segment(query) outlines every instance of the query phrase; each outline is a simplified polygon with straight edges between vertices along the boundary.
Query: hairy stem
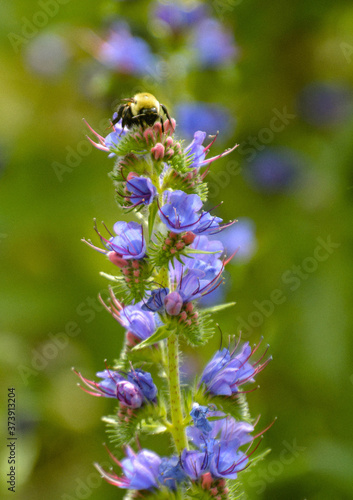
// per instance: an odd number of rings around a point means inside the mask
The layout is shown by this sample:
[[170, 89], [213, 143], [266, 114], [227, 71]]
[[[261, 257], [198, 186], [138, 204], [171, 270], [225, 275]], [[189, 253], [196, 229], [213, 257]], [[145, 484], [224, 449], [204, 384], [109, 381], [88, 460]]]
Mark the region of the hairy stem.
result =
[[174, 333], [169, 336], [167, 341], [168, 361], [168, 374], [170, 398], [171, 415], [172, 425], [171, 430], [174, 440], [177, 452], [180, 453], [183, 449], [187, 447], [187, 442], [183, 420], [183, 415], [180, 386], [179, 365], [178, 338], [176, 334]]

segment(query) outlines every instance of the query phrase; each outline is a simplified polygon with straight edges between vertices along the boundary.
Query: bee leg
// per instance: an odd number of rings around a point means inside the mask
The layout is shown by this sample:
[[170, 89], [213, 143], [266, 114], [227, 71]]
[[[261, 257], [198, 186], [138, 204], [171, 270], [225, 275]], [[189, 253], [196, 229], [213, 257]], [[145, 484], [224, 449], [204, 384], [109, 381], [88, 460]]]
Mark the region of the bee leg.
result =
[[163, 119], [159, 114], [159, 118], [161, 123], [162, 133], [164, 133], [164, 124]]
[[168, 120], [171, 126], [173, 126], [171, 118], [167, 109], [166, 106], [160, 103], [160, 105], [163, 111], [167, 117]]
[[112, 119], [112, 123], [114, 126], [117, 122], [118, 123], [122, 116], [122, 114], [125, 108], [125, 105], [121, 105], [117, 110], [117, 116], [113, 121]]
[[120, 134], [120, 137], [125, 127], [125, 125], [128, 126], [129, 121], [131, 117], [131, 110], [129, 106], [125, 106], [122, 113], [122, 130]]

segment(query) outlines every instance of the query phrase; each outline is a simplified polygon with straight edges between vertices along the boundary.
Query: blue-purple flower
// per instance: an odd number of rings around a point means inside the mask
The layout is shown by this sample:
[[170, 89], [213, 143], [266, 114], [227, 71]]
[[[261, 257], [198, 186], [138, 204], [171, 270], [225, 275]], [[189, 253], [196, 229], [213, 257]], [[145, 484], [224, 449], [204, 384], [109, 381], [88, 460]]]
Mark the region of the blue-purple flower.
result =
[[206, 137], [207, 133], [202, 131], [198, 131], [194, 133], [194, 138], [192, 142], [186, 147], [184, 151], [191, 160], [192, 158], [192, 163], [189, 168], [199, 168], [202, 164], [205, 159], [206, 155], [206, 151], [203, 143]]
[[166, 487], [171, 490], [176, 490], [177, 484], [183, 482], [187, 477], [184, 471], [183, 471], [180, 458], [176, 456], [170, 457], [162, 457], [162, 461], [159, 468], [159, 475], [158, 479], [160, 483]]
[[199, 130], [194, 133], [194, 138], [190, 144], [184, 150], [190, 163], [189, 168], [198, 169], [202, 167], [210, 164], [214, 161], [227, 155], [236, 149], [239, 145], [236, 145], [232, 148], [226, 150], [217, 156], [205, 159], [211, 147], [215, 142], [218, 136], [218, 131], [213, 137], [211, 141], [207, 146], [203, 146], [203, 143], [206, 137], [207, 133]]
[[201, 476], [208, 471], [209, 463], [209, 458], [206, 452], [202, 452], [194, 450], [190, 450], [184, 449], [181, 454], [181, 463], [184, 471], [190, 479], [194, 481], [200, 479]]
[[236, 479], [237, 477], [237, 473], [246, 468], [248, 461], [248, 456], [244, 452], [238, 451], [234, 442], [229, 443], [225, 442], [220, 442], [214, 446], [212, 458], [210, 462], [210, 471], [213, 477], [217, 478]]
[[148, 205], [152, 203], [154, 199], [157, 194], [157, 190], [150, 179], [145, 177], [136, 176], [138, 175], [129, 177], [126, 181], [126, 190], [132, 194], [124, 196], [129, 199], [133, 206], [144, 205]]
[[145, 401], [156, 402], [157, 388], [153, 382], [152, 376], [149, 373], [139, 369], [135, 370], [133, 369], [127, 374], [127, 378], [117, 371], [107, 369], [97, 373], [98, 377], [104, 380], [97, 382], [88, 380], [79, 373], [75, 372], [89, 390], [83, 387], [81, 388], [92, 395], [99, 397], [105, 397], [118, 399], [122, 406], [134, 409], [141, 407]]
[[142, 393], [145, 398], [149, 401], [155, 402], [157, 394], [157, 388], [153, 381], [152, 377], [150, 373], [142, 370], [143, 369], [132, 369], [128, 374], [127, 378], [131, 382], [138, 386]]
[[169, 288], [160, 288], [155, 290], [147, 292], [148, 294], [148, 299], [143, 301], [144, 302], [142, 306], [141, 307], [142, 310], [147, 311], [155, 312], [160, 310], [163, 309], [164, 305], [164, 301], [165, 297], [169, 294]]
[[200, 260], [192, 262], [195, 267], [188, 267], [187, 262], [186, 266], [175, 259], [169, 266], [170, 280], [173, 288], [173, 292], [177, 292], [181, 297], [184, 304], [193, 300], [199, 299], [201, 297], [210, 293], [222, 283], [222, 272], [225, 264], [218, 260], [216, 265], [208, 265], [207, 262]]
[[250, 434], [254, 429], [251, 424], [244, 422], [238, 422], [232, 417], [226, 416], [221, 412], [212, 410], [211, 408], [199, 405], [194, 403], [193, 408], [190, 414], [193, 417], [194, 425], [187, 428], [187, 436], [191, 442], [198, 450], [189, 451], [184, 450], [181, 456], [181, 459], [184, 470], [192, 480], [198, 479], [204, 474], [210, 472], [213, 479], [218, 478], [229, 478], [234, 479], [237, 472], [245, 467], [249, 457], [238, 449], [243, 445], [255, 439]]
[[[121, 127], [121, 120], [115, 124], [111, 126], [113, 131], [105, 137], [102, 136], [97, 132], [84, 120], [86, 125], [88, 128], [98, 140], [98, 143], [94, 142], [88, 135], [87, 138], [93, 146], [102, 151], [109, 153], [108, 157], [114, 157], [115, 155], [114, 150], [118, 145], [121, 140], [126, 134], [129, 130]], [[116, 111], [113, 115], [113, 120], [117, 115]]]
[[130, 331], [139, 339], [143, 341], [151, 336], [155, 332], [156, 328], [156, 320], [155, 315], [153, 312], [142, 310], [141, 305], [139, 304], [124, 307], [120, 312], [115, 319], [119, 321], [126, 330]]
[[213, 234], [227, 227], [230, 224], [220, 226], [222, 219], [212, 215], [208, 212], [197, 213], [202, 209], [202, 202], [199, 196], [195, 194], [187, 194], [180, 190], [171, 192], [167, 190], [167, 200], [165, 204], [159, 208], [159, 214], [162, 221], [171, 232], [180, 233], [190, 231], [196, 234]]
[[159, 321], [158, 315], [153, 312], [144, 310], [142, 308], [143, 304], [142, 302], [128, 306], [123, 307], [123, 306], [117, 299], [110, 288], [110, 298], [107, 304], [100, 298], [103, 305], [106, 309], [113, 317], [116, 320], [126, 329], [128, 333], [132, 333], [135, 338], [140, 342], [147, 339], [156, 331]]
[[199, 196], [195, 194], [191, 194], [189, 195], [179, 190], [171, 192], [167, 191], [167, 203], [160, 208], [159, 213], [161, 219], [170, 231], [177, 233], [196, 230], [200, 219], [198, 212], [202, 207], [202, 202]]
[[132, 259], [137, 260], [144, 258], [146, 254], [146, 243], [144, 238], [142, 225], [135, 222], [131, 222], [119, 221], [114, 224], [114, 230], [117, 235], [110, 238], [109, 242], [107, 244], [109, 250], [116, 252], [121, 257], [126, 260]]
[[238, 350], [238, 346], [231, 352], [226, 347], [218, 351], [206, 366], [201, 377], [201, 383], [204, 383], [208, 392], [214, 395], [231, 396], [238, 393], [240, 385], [249, 382], [254, 382], [255, 375], [261, 371], [267, 364], [271, 358], [260, 365], [260, 362], [267, 350], [259, 360], [252, 365], [249, 360], [260, 344], [252, 350], [248, 342], [245, 342]]
[[128, 261], [135, 261], [143, 259], [146, 254], [146, 243], [144, 238], [142, 225], [135, 222], [131, 222], [119, 221], [114, 224], [114, 229], [116, 236], [111, 235], [109, 240], [98, 231], [96, 223], [94, 228], [105, 248], [104, 249], [95, 246], [90, 241], [82, 240], [92, 248], [101, 253], [107, 255], [112, 262], [122, 268], [128, 265]]
[[129, 446], [126, 446], [125, 451], [127, 457], [120, 461], [118, 461], [110, 452], [110, 455], [117, 465], [119, 465], [122, 469], [123, 475], [119, 477], [118, 475], [112, 472], [107, 472], [98, 464], [94, 464], [96, 468], [102, 476], [107, 482], [120, 488], [135, 490], [151, 490], [159, 486], [158, 480], [159, 470], [162, 460], [157, 454], [149, 450], [143, 449], [136, 454]]

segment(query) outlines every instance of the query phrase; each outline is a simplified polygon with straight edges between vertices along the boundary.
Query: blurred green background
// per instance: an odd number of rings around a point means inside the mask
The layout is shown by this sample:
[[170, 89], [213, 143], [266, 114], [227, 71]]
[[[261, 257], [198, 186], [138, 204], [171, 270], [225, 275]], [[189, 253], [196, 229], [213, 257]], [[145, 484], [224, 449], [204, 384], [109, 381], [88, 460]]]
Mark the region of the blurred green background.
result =
[[[124, 330], [100, 307], [96, 295], [108, 285], [98, 271], [112, 271], [111, 265], [80, 242], [81, 237], [93, 238], [92, 217], [111, 225], [122, 217], [115, 203], [113, 185], [107, 175], [114, 161], [88, 145], [83, 117], [104, 136], [116, 102], [140, 89], [153, 92], [178, 120], [177, 133], [187, 141], [201, 118], [208, 133], [221, 132], [213, 153], [238, 143], [242, 146], [230, 156], [213, 164], [210, 176], [210, 206], [223, 202], [216, 212], [226, 220], [234, 217], [249, 224], [244, 246], [250, 249], [228, 266], [227, 300], [236, 300], [236, 307], [216, 316], [225, 336], [243, 331], [243, 337], [253, 343], [263, 334], [274, 359], [258, 379], [261, 389], [248, 396], [252, 415], [260, 414], [262, 428], [277, 415], [276, 425], [265, 435], [264, 443], [273, 453], [246, 477], [248, 499], [338, 500], [353, 498], [352, 398], [353, 392], [352, 339], [352, 263], [353, 125], [352, 102], [353, 64], [353, 7], [351, 2], [301, 1], [218, 0], [200, 5], [190, 1], [177, 4], [184, 14], [167, 19], [160, 4], [138, 0], [18, 1], [1, 3], [0, 156], [1, 193], [0, 236], [1, 274], [1, 428], [6, 429], [7, 387], [16, 388], [17, 420], [16, 498], [25, 500], [122, 499], [121, 491], [101, 481], [92, 464], [95, 460], [107, 466], [109, 461], [102, 444], [107, 439], [100, 417], [113, 411], [114, 401], [90, 397], [78, 389], [71, 365], [90, 378], [119, 353]], [[193, 365], [200, 369], [218, 346], [219, 337], [196, 353], [187, 352], [185, 371]], [[7, 460], [6, 437], [4, 433], [0, 452], [2, 498], [12, 497], [6, 486]], [[146, 41], [124, 46], [125, 41], [137, 36]], [[166, 453], [166, 443], [158, 441], [156, 451]], [[113, 47], [111, 28], [120, 34]], [[144, 440], [141, 445], [155, 447], [153, 440]]]

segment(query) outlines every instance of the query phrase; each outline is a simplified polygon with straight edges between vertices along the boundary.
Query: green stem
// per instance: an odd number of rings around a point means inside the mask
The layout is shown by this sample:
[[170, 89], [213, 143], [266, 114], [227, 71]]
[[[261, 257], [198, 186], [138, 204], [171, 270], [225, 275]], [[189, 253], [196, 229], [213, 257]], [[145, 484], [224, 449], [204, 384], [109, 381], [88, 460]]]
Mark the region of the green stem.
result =
[[168, 361], [168, 376], [169, 382], [170, 402], [172, 426], [171, 430], [174, 440], [177, 452], [180, 453], [185, 448], [187, 448], [187, 442], [183, 420], [183, 415], [180, 386], [179, 365], [178, 338], [176, 334], [174, 333], [169, 336], [167, 341]]

